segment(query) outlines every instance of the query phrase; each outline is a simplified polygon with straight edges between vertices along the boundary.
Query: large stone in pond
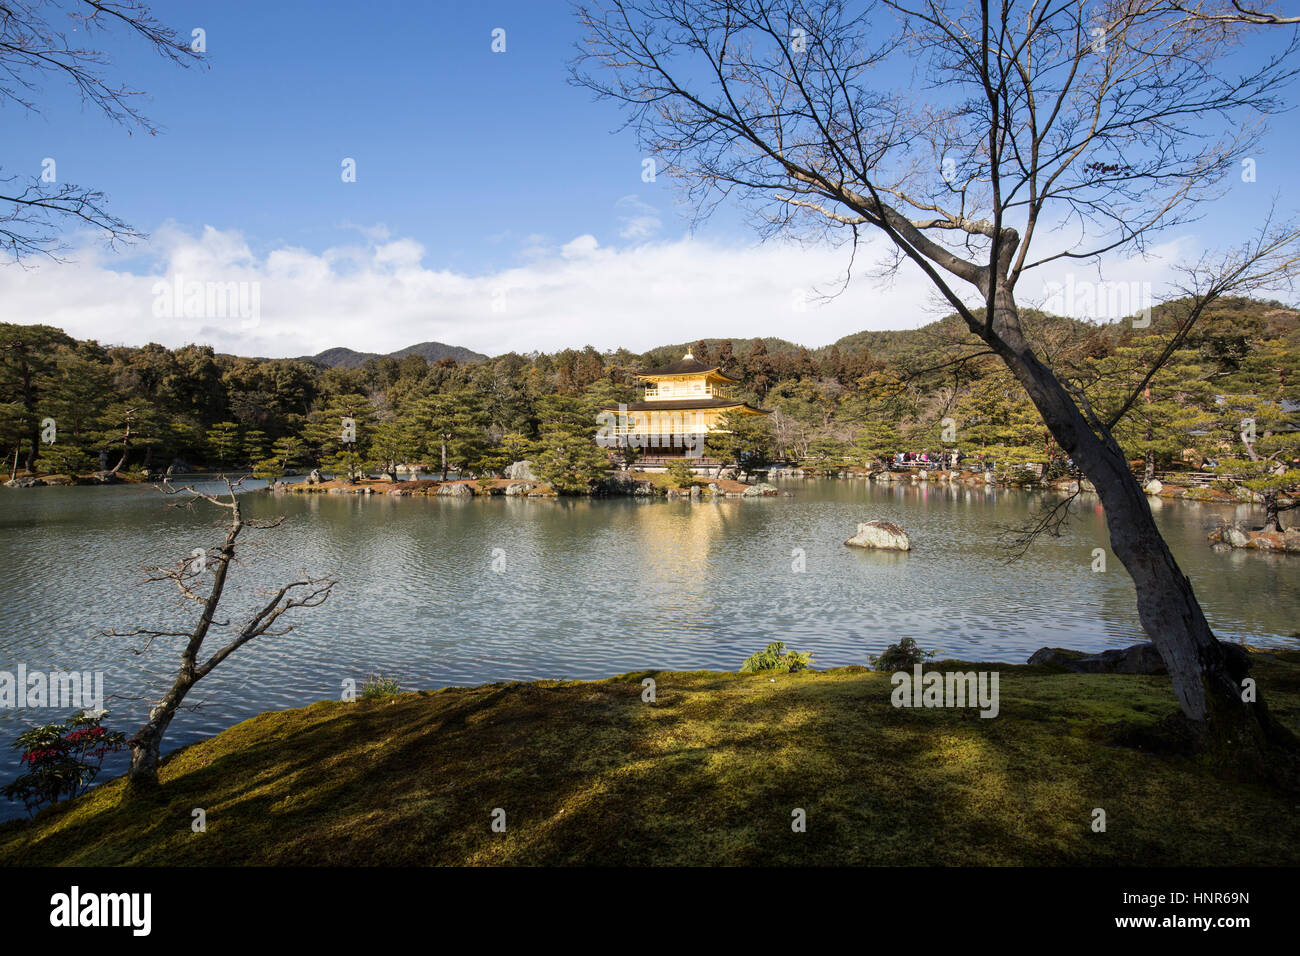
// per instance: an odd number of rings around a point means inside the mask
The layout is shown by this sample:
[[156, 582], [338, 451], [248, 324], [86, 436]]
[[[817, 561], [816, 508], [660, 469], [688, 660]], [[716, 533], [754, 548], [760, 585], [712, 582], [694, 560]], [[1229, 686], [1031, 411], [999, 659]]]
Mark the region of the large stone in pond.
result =
[[1235, 525], [1231, 525], [1224, 528], [1222, 538], [1224, 542], [1235, 548], [1244, 548], [1248, 546], [1250, 539], [1244, 531]]
[[846, 545], [872, 549], [910, 551], [910, 541], [904, 529], [894, 523], [883, 521], [869, 521], [858, 525], [857, 533], [845, 541]]

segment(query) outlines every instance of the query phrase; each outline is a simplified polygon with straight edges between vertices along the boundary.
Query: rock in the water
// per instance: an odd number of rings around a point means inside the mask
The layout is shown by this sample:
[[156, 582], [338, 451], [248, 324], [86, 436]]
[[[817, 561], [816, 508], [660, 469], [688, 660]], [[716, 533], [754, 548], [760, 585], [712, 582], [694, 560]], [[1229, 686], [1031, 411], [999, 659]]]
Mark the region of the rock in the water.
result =
[[1073, 672], [1084, 673], [1162, 674], [1166, 672], [1164, 663], [1154, 645], [1149, 642], [1122, 649], [1106, 650], [1097, 655], [1061, 648], [1041, 648], [1027, 660], [1030, 665], [1057, 667]]
[[512, 482], [506, 486], [505, 493], [508, 496], [520, 496], [527, 495], [534, 485], [527, 482]]
[[437, 490], [437, 495], [460, 496], [471, 496], [473, 493], [468, 484], [460, 482], [441, 485]]
[[1277, 551], [1295, 553], [1300, 552], [1300, 530], [1293, 528], [1280, 532], [1257, 530], [1247, 530], [1236, 524], [1222, 523], [1212, 525], [1207, 537], [1213, 547], [1217, 549], [1230, 549], [1245, 548], [1266, 551]]
[[1143, 485], [1143, 491], [1149, 495], [1159, 495], [1163, 490], [1163, 483], [1154, 478]]
[[16, 488], [26, 488], [46, 485], [45, 481], [38, 477], [28, 476], [13, 478], [5, 482], [5, 487]]
[[846, 545], [873, 549], [910, 551], [910, 541], [904, 529], [894, 523], [883, 521], [872, 521], [858, 524], [857, 534], [845, 541]]
[[761, 482], [745, 489], [742, 496], [749, 497], [772, 495], [776, 495], [778, 491], [776, 487], [768, 483]]
[[313, 469], [308, 475], [306, 479], [306, 483], [311, 485], [323, 483], [323, 479], [319, 469]]
[[513, 463], [506, 468], [505, 473], [505, 478], [517, 481], [527, 481], [534, 482], [538, 480], [532, 469], [532, 462], [529, 460], [522, 460]]

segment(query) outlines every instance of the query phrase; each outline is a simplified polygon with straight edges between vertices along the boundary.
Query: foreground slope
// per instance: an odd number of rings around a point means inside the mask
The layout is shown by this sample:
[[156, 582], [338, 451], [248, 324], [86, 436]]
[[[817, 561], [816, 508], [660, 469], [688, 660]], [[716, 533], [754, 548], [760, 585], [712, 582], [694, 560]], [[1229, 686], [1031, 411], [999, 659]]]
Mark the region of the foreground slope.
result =
[[[349, 704], [330, 702], [258, 716], [172, 756], [162, 769], [163, 797], [124, 801], [121, 778], [39, 818], [0, 827], [0, 861], [10, 864], [1145, 864], [1279, 864], [1300, 862], [1300, 798], [1262, 785], [1222, 781], [1175, 747], [1158, 726], [1175, 709], [1165, 677], [1080, 675], [995, 665], [1001, 671], [1001, 714], [984, 720], [973, 710], [892, 708], [889, 675], [853, 668], [795, 675], [644, 672], [598, 682], [545, 682], [446, 689]], [[1254, 673], [1280, 718], [1300, 730], [1300, 651], [1257, 656]], [[642, 680], [651, 675], [657, 683], [657, 702], [642, 702]], [[192, 810], [206, 810], [207, 833], [191, 832]], [[1094, 808], [1106, 810], [1106, 833], [1092, 832]], [[806, 811], [807, 831], [792, 832], [793, 810]], [[491, 831], [495, 808], [505, 810], [506, 833]]]

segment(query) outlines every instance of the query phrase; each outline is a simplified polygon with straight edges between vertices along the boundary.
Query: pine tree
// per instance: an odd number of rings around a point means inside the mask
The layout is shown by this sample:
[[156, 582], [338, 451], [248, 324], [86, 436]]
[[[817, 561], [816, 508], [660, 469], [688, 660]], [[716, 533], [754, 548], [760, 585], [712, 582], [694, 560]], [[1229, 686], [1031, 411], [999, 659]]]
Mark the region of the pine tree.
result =
[[239, 427], [235, 422], [225, 421], [216, 424], [209, 428], [206, 435], [206, 440], [210, 455], [215, 459], [218, 467], [224, 469], [229, 462], [234, 458], [240, 446]]
[[551, 484], [560, 494], [578, 494], [590, 492], [596, 484], [607, 477], [611, 469], [609, 458], [605, 450], [594, 444], [592, 436], [576, 428], [562, 424], [555, 424], [543, 428], [533, 462], [533, 470], [541, 480]]
[[759, 416], [732, 411], [723, 415], [718, 428], [708, 433], [705, 443], [706, 454], [719, 462], [718, 474], [727, 466], [734, 466], [746, 474], [765, 467], [771, 461], [772, 445], [771, 430], [765, 416]]

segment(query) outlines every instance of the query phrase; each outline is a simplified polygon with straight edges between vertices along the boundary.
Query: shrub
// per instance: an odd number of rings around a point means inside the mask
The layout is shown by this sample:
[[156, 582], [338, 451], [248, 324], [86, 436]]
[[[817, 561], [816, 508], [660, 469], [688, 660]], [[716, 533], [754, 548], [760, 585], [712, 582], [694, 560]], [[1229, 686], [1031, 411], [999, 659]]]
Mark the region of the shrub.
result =
[[934, 657], [938, 651], [922, 651], [913, 637], [905, 637], [895, 644], [890, 644], [880, 656], [869, 656], [869, 661], [872, 668], [878, 671], [894, 671], [910, 669], [917, 664]]
[[762, 651], [755, 653], [742, 664], [739, 673], [752, 673], [766, 671], [775, 671], [785, 673], [795, 673], [808, 668], [813, 658], [812, 652], [784, 651], [785, 645], [779, 641], [770, 644]]
[[691, 466], [684, 461], [673, 461], [666, 467], [666, 474], [671, 485], [676, 488], [683, 489], [691, 487], [695, 480], [695, 474]]
[[378, 672], [367, 677], [360, 691], [360, 698], [365, 700], [385, 698], [395, 696], [401, 692], [400, 683], [394, 678], [385, 676]]
[[551, 485], [559, 494], [585, 494], [610, 474], [610, 462], [606, 451], [595, 444], [590, 434], [578, 429], [561, 425], [554, 425], [545, 427], [533, 459], [533, 471], [540, 480]]
[[253, 468], [253, 474], [255, 478], [271, 480], [281, 478], [285, 473], [281, 460], [277, 458], [269, 458], [255, 462]]
[[11, 800], [22, 799], [30, 815], [50, 804], [82, 794], [91, 786], [107, 754], [122, 750], [126, 744], [125, 733], [109, 731], [101, 725], [107, 711], [89, 712], [81, 711], [64, 722], [38, 726], [21, 734], [12, 746], [22, 751], [20, 759], [27, 771], [2, 789], [4, 796]]

